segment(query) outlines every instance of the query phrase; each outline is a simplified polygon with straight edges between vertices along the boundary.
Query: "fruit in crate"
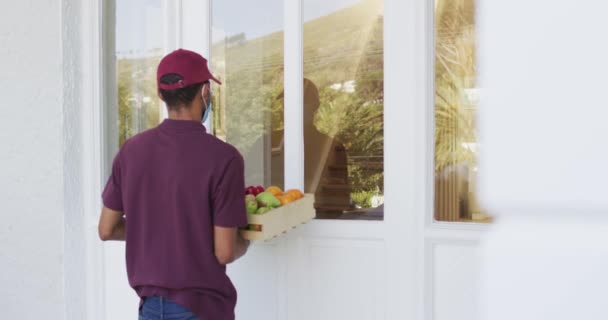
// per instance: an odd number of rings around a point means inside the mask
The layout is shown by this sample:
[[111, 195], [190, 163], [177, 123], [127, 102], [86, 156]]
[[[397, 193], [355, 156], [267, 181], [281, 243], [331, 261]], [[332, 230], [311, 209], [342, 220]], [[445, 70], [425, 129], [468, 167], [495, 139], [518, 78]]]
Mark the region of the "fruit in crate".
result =
[[284, 193], [283, 192], [279, 187], [275, 186], [270, 186], [264, 191], [267, 192], [268, 192], [272, 194], [276, 197], [280, 196]]
[[[245, 239], [252, 240], [269, 240], [288, 232], [299, 225], [307, 222], [315, 217], [314, 201], [314, 197], [308, 195], [304, 196], [300, 190], [289, 190], [276, 196], [271, 193], [272, 189], [268, 191], [260, 193], [255, 197], [259, 208], [253, 213], [247, 213], [248, 225], [246, 230], [242, 230], [242, 234]], [[246, 202], [252, 202], [253, 195], [248, 195]]]
[[257, 201], [259, 206], [262, 207], [266, 207], [273, 208], [281, 206], [281, 203], [272, 193], [268, 192], [262, 192], [256, 196]]
[[282, 194], [284, 195], [277, 196], [277, 198], [281, 203], [281, 205], [285, 205], [289, 203], [294, 201], [295, 199], [291, 195], [287, 194]]
[[245, 190], [245, 194], [251, 194], [255, 196], [256, 196], [260, 193], [265, 191], [265, 190], [263, 186], [248, 186]]
[[257, 200], [255, 196], [252, 194], [247, 194], [245, 198], [246, 209], [247, 213], [253, 214], [257, 212], [258, 206]]
[[280, 202], [282, 206], [286, 204], [287, 202], [286, 203], [284, 196], [282, 195], [278, 195], [280, 196], [276, 196], [276, 197]]
[[296, 189], [292, 189], [285, 191], [284, 195], [289, 195], [292, 199], [293, 197], [293, 201], [300, 199], [304, 197], [304, 195], [300, 190]]

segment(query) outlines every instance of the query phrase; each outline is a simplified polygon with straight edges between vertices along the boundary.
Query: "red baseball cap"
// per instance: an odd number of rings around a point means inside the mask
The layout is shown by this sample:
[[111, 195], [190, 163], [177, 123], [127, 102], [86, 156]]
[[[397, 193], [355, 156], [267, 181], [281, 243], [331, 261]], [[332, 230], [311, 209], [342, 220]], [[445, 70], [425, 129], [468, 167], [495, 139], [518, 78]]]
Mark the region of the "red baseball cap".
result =
[[[221, 85], [221, 82], [212, 75], [208, 68], [207, 60], [198, 53], [191, 51], [182, 49], [178, 49], [168, 54], [160, 61], [157, 72], [157, 83], [159, 88], [166, 90], [172, 90], [181, 88], [210, 80], [212, 80]], [[176, 74], [183, 78], [183, 79], [176, 83], [170, 84], [165, 84], [160, 81], [161, 77], [168, 74]]]

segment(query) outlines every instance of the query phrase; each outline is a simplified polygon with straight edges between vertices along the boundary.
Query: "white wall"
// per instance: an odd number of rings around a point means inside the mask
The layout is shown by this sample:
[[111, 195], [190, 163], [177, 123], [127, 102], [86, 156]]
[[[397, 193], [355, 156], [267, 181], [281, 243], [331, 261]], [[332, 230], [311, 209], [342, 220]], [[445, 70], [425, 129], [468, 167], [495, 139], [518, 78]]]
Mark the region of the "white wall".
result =
[[[75, 219], [69, 224], [64, 223], [68, 214], [77, 215], [81, 193], [66, 193], [71, 189], [76, 189], [81, 175], [77, 161], [68, 162], [80, 148], [79, 127], [79, 114], [74, 112], [77, 100], [76, 69], [79, 60], [74, 58], [75, 50], [64, 50], [64, 44], [71, 43], [77, 47], [79, 32], [72, 30], [70, 35], [68, 26], [75, 27], [68, 14], [79, 9], [70, 5], [76, 1], [47, 0], [43, 1], [14, 1], [0, 10], [0, 96], [2, 100], [0, 110], [0, 195], [1, 210], [0, 237], [0, 306], [2, 319], [53, 319], [80, 318], [85, 305], [76, 300], [69, 306], [65, 302], [83, 293], [84, 281], [65, 281], [70, 268], [74, 271], [71, 277], [78, 276], [84, 259], [79, 228]], [[64, 261], [73, 261], [68, 269]], [[64, 56], [69, 63], [63, 64]]]
[[480, 189], [486, 207], [498, 217], [482, 244], [481, 291], [481, 319], [553, 319], [608, 319], [606, 301], [608, 254], [608, 202], [606, 183], [608, 179], [606, 139], [608, 135], [606, 99], [606, 75], [608, 71], [608, 43], [604, 40], [608, 22], [605, 18], [607, 2], [592, 0], [513, 0], [509, 1], [485, 1], [478, 14], [482, 88], [480, 114], [481, 162], [480, 173]]

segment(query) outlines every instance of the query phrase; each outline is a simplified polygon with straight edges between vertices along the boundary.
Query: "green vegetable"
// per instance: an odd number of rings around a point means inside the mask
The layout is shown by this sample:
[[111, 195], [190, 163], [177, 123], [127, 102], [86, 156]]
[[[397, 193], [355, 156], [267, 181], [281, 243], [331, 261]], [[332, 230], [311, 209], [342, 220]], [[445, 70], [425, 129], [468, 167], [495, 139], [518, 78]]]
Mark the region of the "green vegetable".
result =
[[256, 196], [257, 201], [259, 206], [262, 207], [268, 207], [272, 208], [279, 207], [281, 206], [281, 202], [272, 194], [268, 192], [262, 192]]

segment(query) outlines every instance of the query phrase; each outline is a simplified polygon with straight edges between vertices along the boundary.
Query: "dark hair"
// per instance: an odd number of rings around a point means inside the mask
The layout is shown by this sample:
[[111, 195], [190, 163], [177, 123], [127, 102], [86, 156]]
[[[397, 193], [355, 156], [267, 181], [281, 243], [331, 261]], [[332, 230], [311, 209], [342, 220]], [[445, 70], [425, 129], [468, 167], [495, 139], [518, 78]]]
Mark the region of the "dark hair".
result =
[[[195, 84], [178, 89], [170, 90], [159, 89], [160, 95], [167, 105], [169, 109], [177, 109], [184, 106], [188, 106], [194, 99], [196, 95], [201, 89], [204, 84], [208, 82], [207, 80], [206, 82], [200, 83]], [[170, 73], [172, 74], [165, 74], [160, 78], [160, 82], [164, 84], [174, 84], [184, 79], [179, 74]]]

